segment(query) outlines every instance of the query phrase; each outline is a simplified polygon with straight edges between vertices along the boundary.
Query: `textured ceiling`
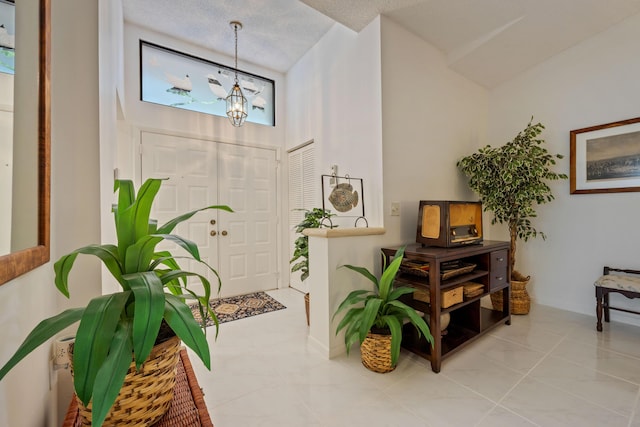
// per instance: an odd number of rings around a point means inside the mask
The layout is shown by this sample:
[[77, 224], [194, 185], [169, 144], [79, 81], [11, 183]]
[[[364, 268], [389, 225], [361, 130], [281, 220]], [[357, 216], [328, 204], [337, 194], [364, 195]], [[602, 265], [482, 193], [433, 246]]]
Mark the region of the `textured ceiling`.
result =
[[233, 56], [234, 40], [229, 21], [240, 20], [245, 26], [239, 34], [239, 61], [255, 64], [284, 73], [337, 22], [358, 32], [378, 15], [383, 14], [438, 48], [444, 53], [450, 67], [470, 79], [490, 89], [562, 51], [608, 28], [626, 18], [640, 12], [640, 0], [232, 0], [225, 1], [203, 0], [123, 0], [125, 20], [228, 55]]

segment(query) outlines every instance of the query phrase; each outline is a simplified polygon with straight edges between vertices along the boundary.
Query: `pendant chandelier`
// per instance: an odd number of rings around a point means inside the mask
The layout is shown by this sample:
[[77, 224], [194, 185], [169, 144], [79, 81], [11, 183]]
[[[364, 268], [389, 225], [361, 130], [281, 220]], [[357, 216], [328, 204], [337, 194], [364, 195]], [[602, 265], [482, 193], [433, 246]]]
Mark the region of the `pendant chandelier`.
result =
[[226, 113], [233, 126], [240, 127], [243, 125], [248, 114], [247, 100], [244, 96], [238, 82], [237, 65], [237, 56], [238, 58], [237, 49], [238, 41], [237, 32], [242, 29], [242, 23], [238, 21], [231, 21], [230, 26], [234, 29], [235, 37], [235, 83], [226, 99]]

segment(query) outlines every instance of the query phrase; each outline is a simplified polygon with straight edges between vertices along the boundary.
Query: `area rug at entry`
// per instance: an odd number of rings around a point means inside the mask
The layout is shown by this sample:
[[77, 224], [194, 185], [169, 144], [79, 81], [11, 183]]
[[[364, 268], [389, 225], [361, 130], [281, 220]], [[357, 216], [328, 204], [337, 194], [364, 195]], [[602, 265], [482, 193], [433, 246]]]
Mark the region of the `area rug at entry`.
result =
[[[227, 322], [257, 315], [274, 311], [285, 309], [285, 306], [264, 292], [258, 292], [249, 294], [231, 297], [210, 300], [209, 304], [216, 314], [220, 323]], [[200, 322], [201, 318], [197, 304], [193, 304], [191, 308], [196, 321]], [[211, 326], [215, 323], [209, 318], [206, 320], [206, 326]]]

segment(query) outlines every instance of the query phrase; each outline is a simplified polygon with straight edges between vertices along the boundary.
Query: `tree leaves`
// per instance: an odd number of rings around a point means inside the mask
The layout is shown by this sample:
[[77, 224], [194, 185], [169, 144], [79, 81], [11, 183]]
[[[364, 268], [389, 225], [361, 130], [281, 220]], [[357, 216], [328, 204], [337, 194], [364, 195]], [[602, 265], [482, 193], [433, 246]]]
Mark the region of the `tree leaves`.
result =
[[[539, 136], [545, 127], [540, 123], [533, 124], [533, 116], [526, 128], [518, 133], [513, 140], [498, 148], [494, 148], [488, 145], [478, 150], [478, 152], [460, 159], [456, 165], [469, 179], [469, 187], [480, 196], [484, 210], [493, 212], [492, 224], [499, 223], [508, 223], [513, 243], [516, 237], [525, 241], [538, 236], [545, 238], [544, 233], [537, 231], [529, 219], [536, 217], [535, 207], [540, 204], [548, 203], [554, 199], [551, 189], [546, 181], [568, 179], [566, 174], [555, 172], [550, 168], [556, 164], [555, 159], [563, 159], [561, 154], [551, 155], [542, 144], [546, 141]], [[512, 254], [515, 254], [515, 243], [512, 244]]]

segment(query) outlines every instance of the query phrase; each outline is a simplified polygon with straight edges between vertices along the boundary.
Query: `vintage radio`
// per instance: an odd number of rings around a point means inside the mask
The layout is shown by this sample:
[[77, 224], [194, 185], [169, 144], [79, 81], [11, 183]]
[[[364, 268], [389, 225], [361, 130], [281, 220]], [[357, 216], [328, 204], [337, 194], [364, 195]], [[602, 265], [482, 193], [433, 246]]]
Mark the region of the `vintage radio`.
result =
[[483, 239], [482, 212], [482, 202], [454, 201], [420, 201], [419, 210], [416, 241], [424, 246], [451, 247], [480, 243]]

